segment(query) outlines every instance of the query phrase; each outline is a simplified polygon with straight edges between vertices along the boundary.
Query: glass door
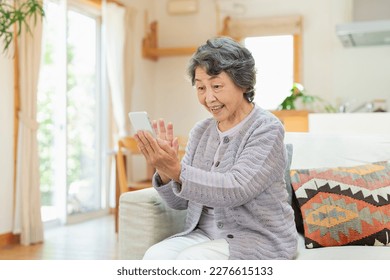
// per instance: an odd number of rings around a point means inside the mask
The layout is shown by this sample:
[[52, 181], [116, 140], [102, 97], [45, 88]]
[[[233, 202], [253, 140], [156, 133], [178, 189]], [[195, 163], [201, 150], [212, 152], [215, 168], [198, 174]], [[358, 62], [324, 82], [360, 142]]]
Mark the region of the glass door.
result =
[[42, 220], [46, 222], [59, 221], [66, 222], [66, 214], [64, 211], [66, 203], [65, 198], [66, 180], [65, 173], [66, 169], [65, 154], [65, 131], [66, 123], [65, 119], [66, 87], [66, 62], [65, 44], [66, 44], [64, 28], [66, 24], [62, 5], [57, 2], [49, 1], [45, 3], [45, 16], [43, 24], [43, 31], [41, 64], [39, 76], [37, 110], [37, 118], [39, 125], [37, 134], [38, 142], [40, 166], [40, 180]]
[[98, 51], [97, 46], [97, 24], [96, 19], [82, 13], [75, 11], [68, 11], [67, 51], [67, 104], [66, 108], [67, 120], [67, 145], [66, 149], [67, 165], [67, 211], [68, 215], [72, 215], [97, 210], [101, 208], [100, 174], [99, 145], [99, 96], [100, 88], [98, 84], [99, 76], [97, 64]]
[[43, 52], [38, 97], [38, 120], [40, 124], [38, 136], [40, 160], [42, 211], [42, 216], [44, 221], [59, 219], [63, 222], [70, 222], [90, 217], [106, 212], [107, 205], [103, 181], [104, 167], [103, 138], [102, 97], [101, 91], [100, 26], [100, 17], [77, 7], [67, 6], [61, 1], [47, 1], [46, 6], [46, 14], [44, 26]]

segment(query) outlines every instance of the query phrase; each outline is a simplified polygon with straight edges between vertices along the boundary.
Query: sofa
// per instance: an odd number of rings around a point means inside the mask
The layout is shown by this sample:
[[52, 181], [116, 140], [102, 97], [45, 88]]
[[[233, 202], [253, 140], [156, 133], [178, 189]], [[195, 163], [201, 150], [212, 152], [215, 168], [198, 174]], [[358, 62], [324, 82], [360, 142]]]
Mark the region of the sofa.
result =
[[[287, 189], [294, 212], [298, 235], [298, 245], [297, 260], [317, 260], [390, 259], [390, 134], [323, 133], [290, 133], [285, 135], [285, 143], [292, 145], [292, 153], [286, 175]], [[118, 235], [120, 259], [136, 260], [142, 258], [146, 250], [152, 245], [182, 230], [186, 213], [168, 208], [158, 195], [155, 189], [151, 188], [122, 194], [119, 203], [119, 228]]]

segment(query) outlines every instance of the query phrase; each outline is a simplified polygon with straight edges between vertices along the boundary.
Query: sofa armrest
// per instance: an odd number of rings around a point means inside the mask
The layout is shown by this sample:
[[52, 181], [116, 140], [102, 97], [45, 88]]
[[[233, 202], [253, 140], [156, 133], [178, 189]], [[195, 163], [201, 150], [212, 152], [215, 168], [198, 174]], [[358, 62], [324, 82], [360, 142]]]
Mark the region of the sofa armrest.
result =
[[148, 248], [154, 244], [174, 234], [183, 230], [186, 211], [182, 211], [174, 210], [166, 206], [154, 188], [149, 188], [136, 191], [128, 192], [121, 195], [119, 203], [119, 228], [118, 232], [119, 248], [119, 259], [141, 259]]

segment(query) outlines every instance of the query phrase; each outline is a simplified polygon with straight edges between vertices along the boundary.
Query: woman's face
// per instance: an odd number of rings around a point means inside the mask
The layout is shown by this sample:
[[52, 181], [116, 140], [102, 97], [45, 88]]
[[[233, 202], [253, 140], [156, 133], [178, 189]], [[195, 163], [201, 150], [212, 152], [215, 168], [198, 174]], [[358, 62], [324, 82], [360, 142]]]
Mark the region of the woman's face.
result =
[[203, 68], [197, 67], [195, 71], [195, 85], [199, 101], [213, 116], [219, 123], [219, 128], [221, 131], [225, 131], [233, 127], [246, 117], [254, 106], [244, 98], [244, 89], [237, 87], [226, 72], [222, 72], [215, 76], [209, 76]]

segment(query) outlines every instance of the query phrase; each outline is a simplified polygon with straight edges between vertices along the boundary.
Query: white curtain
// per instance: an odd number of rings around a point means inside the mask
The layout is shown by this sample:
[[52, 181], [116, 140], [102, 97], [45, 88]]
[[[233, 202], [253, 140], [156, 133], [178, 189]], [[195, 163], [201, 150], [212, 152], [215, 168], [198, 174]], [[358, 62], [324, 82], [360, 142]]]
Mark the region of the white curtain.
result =
[[[127, 114], [131, 107], [131, 98], [133, 86], [134, 66], [134, 40], [135, 16], [136, 12], [134, 8], [120, 6], [111, 2], [107, 2], [103, 7], [103, 23], [105, 27], [105, 31], [106, 60], [108, 77], [110, 88], [112, 104], [112, 110], [118, 131], [117, 135], [113, 135], [114, 146], [116, 146], [118, 138], [128, 135], [130, 131], [130, 126]], [[115, 207], [115, 180], [116, 176], [115, 171], [115, 159], [113, 156], [111, 162], [110, 189], [110, 206]]]
[[41, 51], [42, 23], [40, 19], [31, 18], [30, 23], [31, 33], [24, 31], [19, 38], [19, 77], [20, 99], [19, 123], [17, 160], [15, 214], [14, 226], [13, 233], [21, 233], [21, 244], [26, 245], [37, 243], [43, 241], [43, 225], [41, 219], [41, 211], [38, 150], [37, 134], [38, 124], [36, 120], [37, 110], [37, 91], [40, 63]]
[[125, 34], [126, 9], [114, 3], [110, 3], [104, 4], [103, 15], [103, 20], [106, 30], [105, 36], [106, 42], [106, 57], [107, 71], [111, 94], [113, 107], [114, 118], [117, 125], [119, 136], [125, 136], [127, 133], [126, 124], [127, 112], [126, 112], [124, 72], [125, 68], [124, 66], [125, 58], [125, 43], [126, 39]]

